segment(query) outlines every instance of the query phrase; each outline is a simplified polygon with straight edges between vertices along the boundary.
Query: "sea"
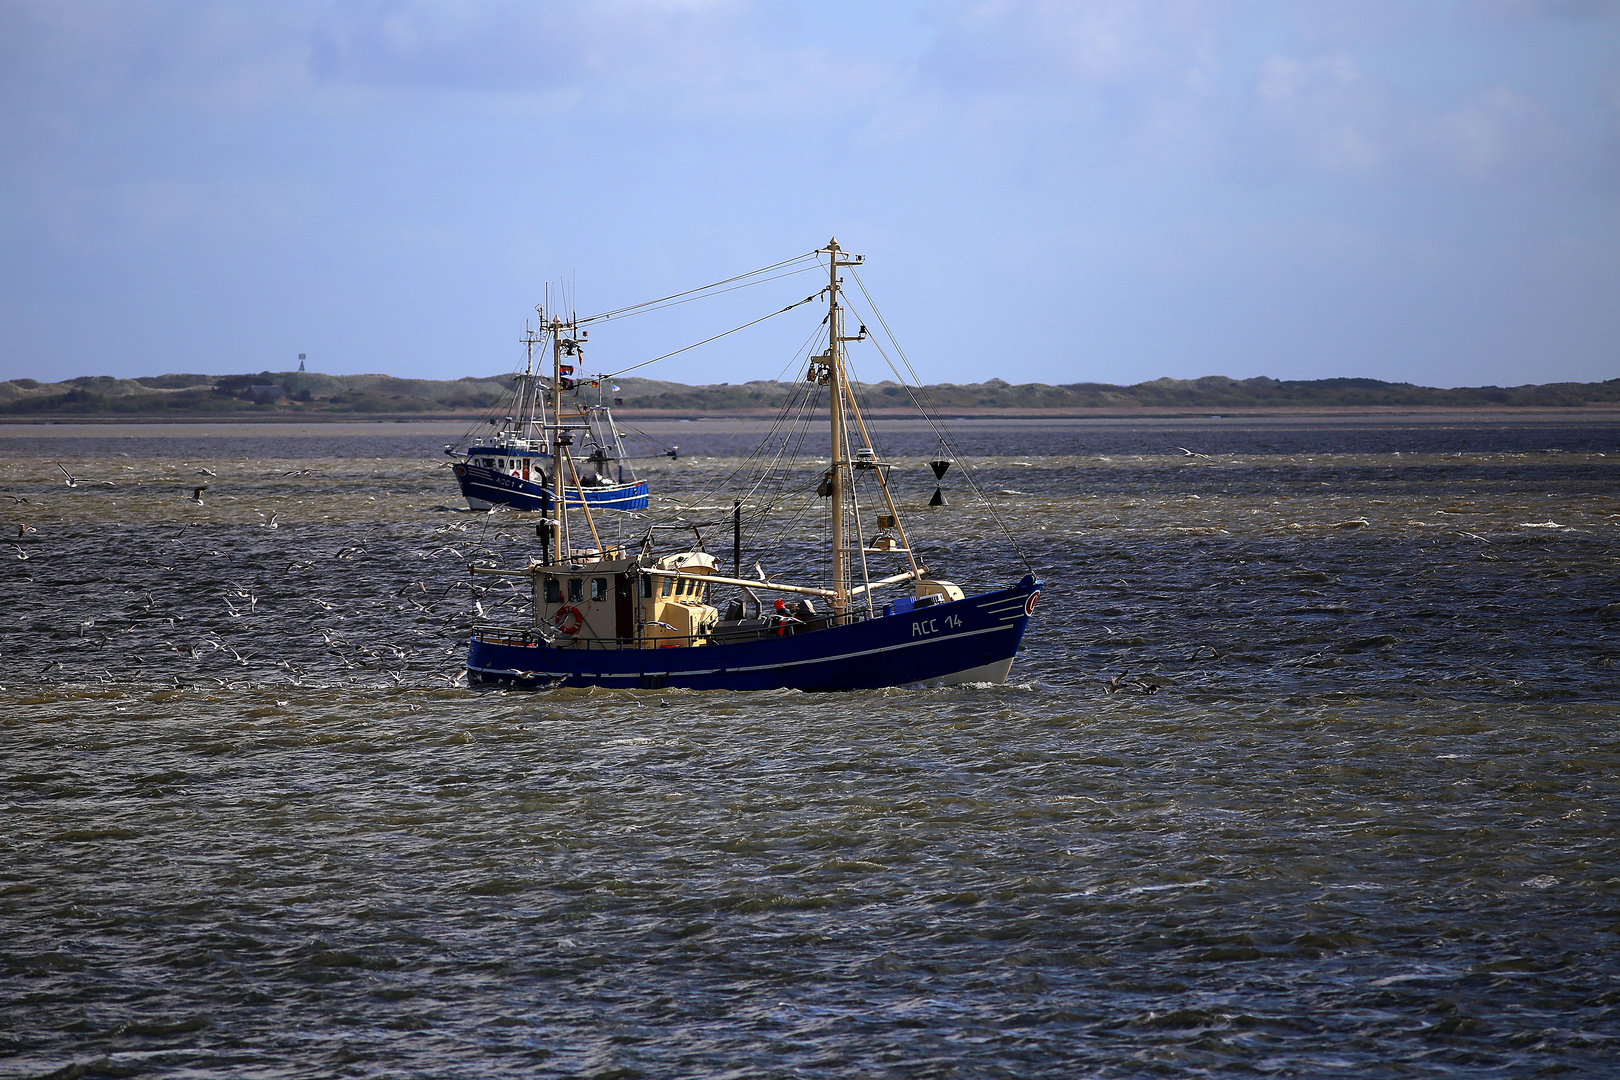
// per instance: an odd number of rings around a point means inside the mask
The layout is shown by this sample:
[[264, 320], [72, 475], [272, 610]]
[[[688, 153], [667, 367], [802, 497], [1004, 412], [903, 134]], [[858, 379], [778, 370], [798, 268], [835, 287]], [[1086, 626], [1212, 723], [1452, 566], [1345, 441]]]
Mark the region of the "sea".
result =
[[[1041, 599], [1008, 684], [834, 693], [468, 689], [462, 670], [471, 623], [529, 617], [525, 593], [468, 575], [474, 561], [520, 566], [539, 553], [533, 515], [468, 512], [446, 467], [457, 424], [0, 426], [0, 1076], [11, 1078], [876, 1077], [1620, 1077], [1620, 415], [1572, 412], [1001, 420], [879, 424], [876, 436], [916, 546], [935, 573], [974, 590], [1038, 575]], [[648, 421], [650, 510], [596, 522], [613, 539], [694, 544], [730, 560], [730, 482], [752, 450], [748, 423]], [[774, 535], [745, 537], [745, 568], [798, 569], [821, 535], [814, 512]]]

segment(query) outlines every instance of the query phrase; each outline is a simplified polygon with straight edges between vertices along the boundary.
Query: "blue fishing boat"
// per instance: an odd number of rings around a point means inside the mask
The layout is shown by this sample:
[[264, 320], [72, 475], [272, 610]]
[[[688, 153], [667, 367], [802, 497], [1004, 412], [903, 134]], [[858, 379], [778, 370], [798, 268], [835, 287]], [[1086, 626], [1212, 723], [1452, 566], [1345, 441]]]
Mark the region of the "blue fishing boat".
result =
[[[1031, 572], [1009, 585], [969, 595], [918, 559], [889, 482], [891, 467], [874, 444], [846, 369], [846, 345], [867, 339], [866, 325], [847, 335], [842, 272], [862, 264], [833, 242], [800, 258], [827, 270], [827, 286], [777, 315], [824, 296], [828, 303], [822, 351], [808, 360], [803, 381], [806, 421], [827, 420], [828, 455], [808, 474], [784, 468], [780, 453], [757, 454], [766, 474], [801, 486], [803, 499], [786, 514], [795, 521], [819, 500], [827, 545], [823, 571], [807, 580], [777, 579], [756, 560], [753, 577], [743, 577], [744, 505], [741, 497], [731, 502], [731, 574], [722, 574], [718, 557], [704, 549], [704, 531], [723, 522], [685, 519], [651, 527], [631, 542], [609, 536], [582, 484], [570, 492], [552, 469], [547, 516], [539, 528], [540, 556], [524, 567], [471, 566], [472, 573], [527, 581], [532, 594], [532, 616], [521, 625], [474, 624], [466, 665], [470, 684], [523, 688], [564, 686], [660, 689], [841, 691], [885, 687], [1005, 682], [1040, 595], [1040, 583]], [[784, 500], [762, 495], [762, 479], [747, 485], [756, 534]], [[654, 549], [658, 528], [692, 533], [695, 544], [661, 554]], [[557, 425], [549, 428], [551, 459], [568, 462], [571, 432]], [[790, 559], [780, 539], [765, 538], [750, 548]], [[803, 445], [778, 424], [770, 428], [780, 447]], [[551, 336], [556, 366], [572, 337]], [[757, 274], [791, 272], [779, 263]], [[948, 461], [930, 462], [940, 479]]]
[[[484, 511], [496, 506], [548, 513], [558, 491], [566, 504], [613, 510], [640, 510], [648, 506], [648, 485], [628, 467], [622, 432], [614, 423], [609, 400], [613, 383], [606, 377], [575, 379], [575, 371], [588, 333], [556, 316], [525, 335], [527, 358], [524, 370], [513, 374], [513, 389], [502, 415], [489, 419], [490, 433], [467, 438], [464, 452], [447, 445], [446, 453], [460, 458], [451, 468], [469, 508]], [[535, 347], [552, 345], [552, 369], [549, 376], [536, 371]]]

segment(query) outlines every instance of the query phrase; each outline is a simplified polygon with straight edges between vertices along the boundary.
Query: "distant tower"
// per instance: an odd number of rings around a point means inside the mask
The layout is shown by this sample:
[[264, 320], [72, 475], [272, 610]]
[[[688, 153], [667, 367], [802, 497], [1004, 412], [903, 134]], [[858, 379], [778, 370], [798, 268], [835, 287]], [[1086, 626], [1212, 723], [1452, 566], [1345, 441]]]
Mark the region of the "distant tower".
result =
[[306, 354], [300, 353], [299, 356], [300, 364], [299, 369], [300, 373], [305, 371], [305, 362]]

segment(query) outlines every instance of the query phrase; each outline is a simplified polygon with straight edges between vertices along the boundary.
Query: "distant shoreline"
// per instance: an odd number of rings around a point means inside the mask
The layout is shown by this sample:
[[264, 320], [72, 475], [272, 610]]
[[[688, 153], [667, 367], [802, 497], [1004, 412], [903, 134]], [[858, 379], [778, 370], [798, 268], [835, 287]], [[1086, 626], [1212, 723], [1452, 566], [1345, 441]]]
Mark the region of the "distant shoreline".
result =
[[[1077, 408], [1029, 409], [965, 408], [940, 410], [937, 414], [943, 421], [1100, 421], [1224, 419], [1373, 419], [1529, 421], [1549, 419], [1620, 423], [1620, 406], [1605, 403], [1579, 406], [1257, 406], [1226, 408], [1195, 407]], [[53, 428], [330, 426], [335, 424], [374, 429], [398, 425], [477, 425], [487, 414], [467, 412], [358, 416], [353, 414], [209, 415], [155, 415], [0, 416], [0, 435], [19, 435]], [[776, 409], [728, 410], [621, 409], [615, 411], [616, 418], [628, 424], [746, 421], [775, 417]], [[874, 420], [919, 422], [915, 410], [877, 409], [866, 412]]]
[[[939, 416], [1025, 419], [1222, 416], [1424, 415], [1434, 409], [1507, 415], [1522, 410], [1620, 410], [1620, 378], [1598, 383], [1554, 383], [1513, 387], [1433, 388], [1361, 378], [1286, 380], [1208, 376], [1196, 379], [1158, 379], [1128, 386], [1097, 383], [1011, 384], [999, 379], [967, 384], [940, 383], [917, 387], [886, 381], [854, 386], [868, 415], [887, 418], [920, 405]], [[177, 373], [131, 379], [95, 375], [52, 384], [21, 378], [0, 382], [0, 423], [101, 422], [222, 422], [465, 421], [473, 423], [511, 411], [512, 376], [469, 377], [452, 380], [403, 379], [381, 374], [337, 376], [314, 372], [268, 372], [222, 376]], [[783, 407], [798, 411], [811, 405], [802, 381], [760, 381], [693, 386], [625, 375], [609, 381], [578, 382], [565, 389], [565, 412], [582, 404], [609, 405], [627, 422], [716, 417], [776, 416]]]

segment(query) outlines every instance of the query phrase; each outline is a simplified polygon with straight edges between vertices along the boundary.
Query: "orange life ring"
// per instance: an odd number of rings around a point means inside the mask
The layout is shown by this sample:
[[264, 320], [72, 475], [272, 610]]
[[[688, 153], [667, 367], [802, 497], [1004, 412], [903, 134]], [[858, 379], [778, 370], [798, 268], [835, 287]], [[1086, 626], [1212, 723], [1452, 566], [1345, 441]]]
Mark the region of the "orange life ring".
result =
[[554, 615], [552, 621], [554, 628], [563, 634], [572, 635], [577, 633], [582, 626], [584, 621], [581, 613], [577, 607], [565, 606], [558, 609]]

